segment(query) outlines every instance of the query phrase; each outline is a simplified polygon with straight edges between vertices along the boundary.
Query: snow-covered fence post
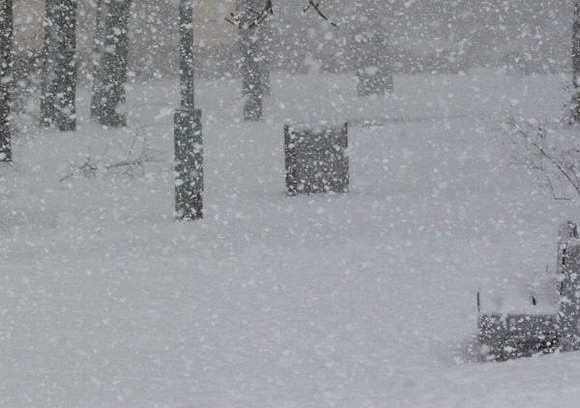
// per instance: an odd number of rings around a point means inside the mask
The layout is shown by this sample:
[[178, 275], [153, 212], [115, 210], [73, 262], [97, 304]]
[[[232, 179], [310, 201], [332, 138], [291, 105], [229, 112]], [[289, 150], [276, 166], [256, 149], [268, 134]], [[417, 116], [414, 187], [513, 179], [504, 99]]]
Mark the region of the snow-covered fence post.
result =
[[176, 175], [175, 184], [176, 196], [175, 200], [176, 208], [176, 219], [181, 220], [195, 220], [203, 217], [203, 193], [204, 185], [202, 128], [201, 123], [201, 111], [194, 108], [194, 68], [193, 45], [193, 13], [192, 0], [180, 0], [179, 12], [180, 18], [180, 45], [179, 49], [180, 61], [180, 73], [181, 107], [176, 110], [174, 117], [175, 169]]
[[109, 0], [106, 4], [105, 20], [103, 37], [104, 41], [103, 48], [94, 78], [93, 93], [91, 104], [91, 109], [95, 118], [103, 125], [111, 127], [124, 127], [127, 123], [127, 114], [122, 111], [126, 100], [125, 85], [127, 81], [127, 69], [129, 49], [129, 35], [128, 30], [130, 14], [131, 0]]
[[11, 86], [13, 79], [13, 0], [0, 0], [0, 162], [9, 162], [12, 160], [11, 147], [11, 133], [10, 124], [11, 102]]
[[349, 161], [346, 151], [348, 147], [348, 126], [346, 122], [343, 126], [331, 128], [323, 125], [319, 126], [297, 125], [285, 125], [284, 130], [285, 163], [286, 171], [286, 187], [289, 195], [329, 192], [343, 193], [348, 191], [349, 181]]
[[260, 38], [260, 22], [256, 20], [259, 19], [260, 8], [257, 0], [241, 0], [239, 40], [242, 60], [241, 66], [242, 86], [242, 93], [247, 98], [244, 104], [243, 114], [244, 120], [253, 121], [258, 121], [263, 119], [263, 88], [262, 83], [263, 73], [260, 65], [262, 52], [260, 51], [258, 42]]

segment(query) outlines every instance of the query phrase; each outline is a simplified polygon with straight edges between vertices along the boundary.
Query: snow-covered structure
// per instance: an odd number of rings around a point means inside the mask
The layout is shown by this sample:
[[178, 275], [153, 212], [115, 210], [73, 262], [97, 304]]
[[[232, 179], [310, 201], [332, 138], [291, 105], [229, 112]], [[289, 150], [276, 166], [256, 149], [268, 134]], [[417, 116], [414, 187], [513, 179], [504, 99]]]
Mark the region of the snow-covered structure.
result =
[[559, 310], [550, 312], [538, 306], [534, 297], [532, 297], [532, 305], [520, 313], [486, 313], [479, 316], [479, 341], [481, 345], [481, 354], [485, 360], [496, 360], [500, 361], [542, 353], [548, 353], [558, 350], [569, 351], [576, 350], [579, 344], [580, 298], [579, 282], [580, 262], [580, 244], [576, 224], [567, 221], [560, 229], [557, 261], [558, 265], [560, 303]]

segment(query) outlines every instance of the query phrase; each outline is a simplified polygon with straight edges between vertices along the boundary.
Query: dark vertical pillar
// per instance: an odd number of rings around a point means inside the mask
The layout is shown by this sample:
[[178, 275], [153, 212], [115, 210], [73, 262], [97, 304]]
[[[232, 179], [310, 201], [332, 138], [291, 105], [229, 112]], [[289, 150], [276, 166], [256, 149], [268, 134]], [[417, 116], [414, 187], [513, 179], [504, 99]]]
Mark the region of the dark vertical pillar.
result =
[[580, 122], [580, 0], [575, 0], [574, 7], [574, 19], [572, 31], [572, 63], [573, 85], [573, 91], [571, 111], [571, 118], [573, 122]]
[[40, 103], [41, 127], [51, 127], [56, 124], [61, 131], [71, 131], [76, 129], [76, 107], [75, 102], [77, 78], [76, 53], [76, 20], [77, 0], [46, 0], [44, 75]]
[[92, 57], [92, 64], [93, 68], [92, 77], [91, 100], [90, 109], [90, 117], [93, 119], [98, 119], [99, 97], [100, 99], [99, 88], [103, 81], [103, 71], [102, 67], [103, 55], [105, 51], [106, 25], [106, 18], [104, 0], [97, 0], [96, 7], [96, 21], [95, 26], [94, 49]]
[[44, 27], [45, 32], [44, 45], [43, 79], [40, 100], [40, 126], [44, 128], [54, 126], [56, 119], [56, 80], [55, 80], [57, 61], [58, 26], [59, 0], [46, 0]]
[[242, 93], [247, 98], [245, 102], [243, 115], [245, 120], [252, 121], [258, 121], [263, 119], [263, 99], [262, 74], [260, 64], [261, 53], [258, 44], [260, 36], [259, 29], [256, 25], [256, 20], [260, 12], [258, 5], [256, 0], [241, 0], [240, 21], [240, 35], [239, 40], [242, 59], [241, 69], [242, 83]]
[[175, 168], [176, 175], [175, 184], [175, 199], [176, 219], [189, 221], [203, 218], [203, 201], [204, 179], [203, 156], [203, 145], [201, 119], [201, 110], [196, 110], [194, 104], [194, 72], [193, 39], [193, 13], [192, 0], [180, 0], [180, 41], [179, 54], [181, 107], [175, 112], [174, 120]]
[[60, 131], [72, 131], [76, 129], [76, 106], [75, 102], [76, 96], [77, 72], [76, 55], [76, 20], [77, 0], [61, 0], [60, 12], [58, 16], [58, 26], [60, 30], [58, 45], [56, 71], [56, 83], [55, 87], [56, 93], [56, 122]]
[[176, 198], [176, 219], [181, 220], [195, 220], [203, 218], [203, 202], [204, 180], [203, 155], [203, 146], [200, 110], [188, 110], [181, 108], [176, 111], [174, 119], [175, 123], [174, 133], [175, 153], [175, 166], [176, 178], [175, 182]]
[[0, 0], [0, 162], [11, 162], [12, 158], [11, 145], [11, 128], [10, 123], [11, 101], [11, 85], [13, 82], [12, 73], [13, 63], [13, 0]]
[[179, 9], [180, 23], [179, 29], [180, 37], [179, 52], [180, 84], [181, 108], [191, 111], [194, 107], [194, 52], [193, 17], [193, 11], [192, 0], [181, 0]]
[[125, 85], [127, 81], [127, 72], [129, 45], [128, 27], [129, 23], [131, 0], [109, 0], [106, 7], [104, 46], [105, 51], [101, 55], [101, 60], [99, 66], [100, 74], [95, 77], [96, 84], [92, 85], [95, 91], [92, 101], [92, 108], [97, 119], [102, 125], [113, 127], [122, 127], [127, 125], [127, 114], [121, 111], [126, 101]]

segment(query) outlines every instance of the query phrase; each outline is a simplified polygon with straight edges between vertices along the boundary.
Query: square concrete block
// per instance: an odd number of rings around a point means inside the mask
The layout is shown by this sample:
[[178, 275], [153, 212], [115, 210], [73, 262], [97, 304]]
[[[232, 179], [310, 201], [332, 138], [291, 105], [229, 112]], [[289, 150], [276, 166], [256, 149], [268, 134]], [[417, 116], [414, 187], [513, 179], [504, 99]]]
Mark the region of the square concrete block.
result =
[[346, 150], [348, 146], [348, 124], [346, 123], [341, 126], [331, 127], [325, 125], [287, 124], [284, 128], [286, 175], [286, 185], [289, 195], [332, 192], [343, 193], [348, 191], [349, 181], [349, 161]]

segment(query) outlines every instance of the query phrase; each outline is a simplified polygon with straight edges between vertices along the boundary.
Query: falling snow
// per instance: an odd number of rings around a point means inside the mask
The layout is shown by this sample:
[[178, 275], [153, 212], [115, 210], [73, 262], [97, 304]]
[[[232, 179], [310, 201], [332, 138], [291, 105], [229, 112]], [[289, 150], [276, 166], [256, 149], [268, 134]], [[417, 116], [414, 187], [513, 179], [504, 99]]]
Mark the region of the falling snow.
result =
[[[6, 7], [12, 1], [0, 0], [1, 56], [2, 89], [14, 90], [8, 117], [0, 96], [0, 407], [227, 408], [426, 407], [577, 407], [580, 396], [580, 355], [562, 352], [505, 362], [485, 362], [479, 357], [477, 292], [486, 311], [535, 313], [558, 310], [556, 267], [558, 226], [565, 220], [579, 220], [577, 127], [573, 125], [572, 29], [575, 9], [564, 0], [526, 1], [414, 1], [384, 0], [271, 2], [256, 0], [193, 1], [193, 84], [179, 74], [188, 72], [187, 52], [179, 52], [180, 33], [189, 32], [192, 24], [179, 20], [179, 0], [132, 2], [127, 26], [105, 18], [101, 40], [95, 34], [97, 6], [125, 0], [76, 2], [76, 50], [57, 34], [55, 59], [44, 65], [44, 1], [14, 0], [14, 51], [8, 54]], [[76, 54], [76, 105], [65, 98], [71, 86], [53, 94], [58, 114], [77, 125], [75, 131], [59, 129], [58, 118], [40, 127], [47, 76], [64, 74], [49, 68], [71, 49]], [[185, 160], [174, 155], [179, 146], [177, 125], [173, 112], [192, 112], [200, 108], [202, 143], [190, 141]], [[301, 146], [299, 185], [313, 182], [313, 195], [289, 190], [285, 128], [297, 135], [291, 147]], [[203, 200], [203, 219], [180, 220], [175, 188], [186, 188], [182, 198]], [[94, 115], [96, 82], [100, 106], [112, 121], [105, 123]], [[127, 67], [118, 57], [128, 34]], [[109, 64], [118, 64], [107, 78]]]

